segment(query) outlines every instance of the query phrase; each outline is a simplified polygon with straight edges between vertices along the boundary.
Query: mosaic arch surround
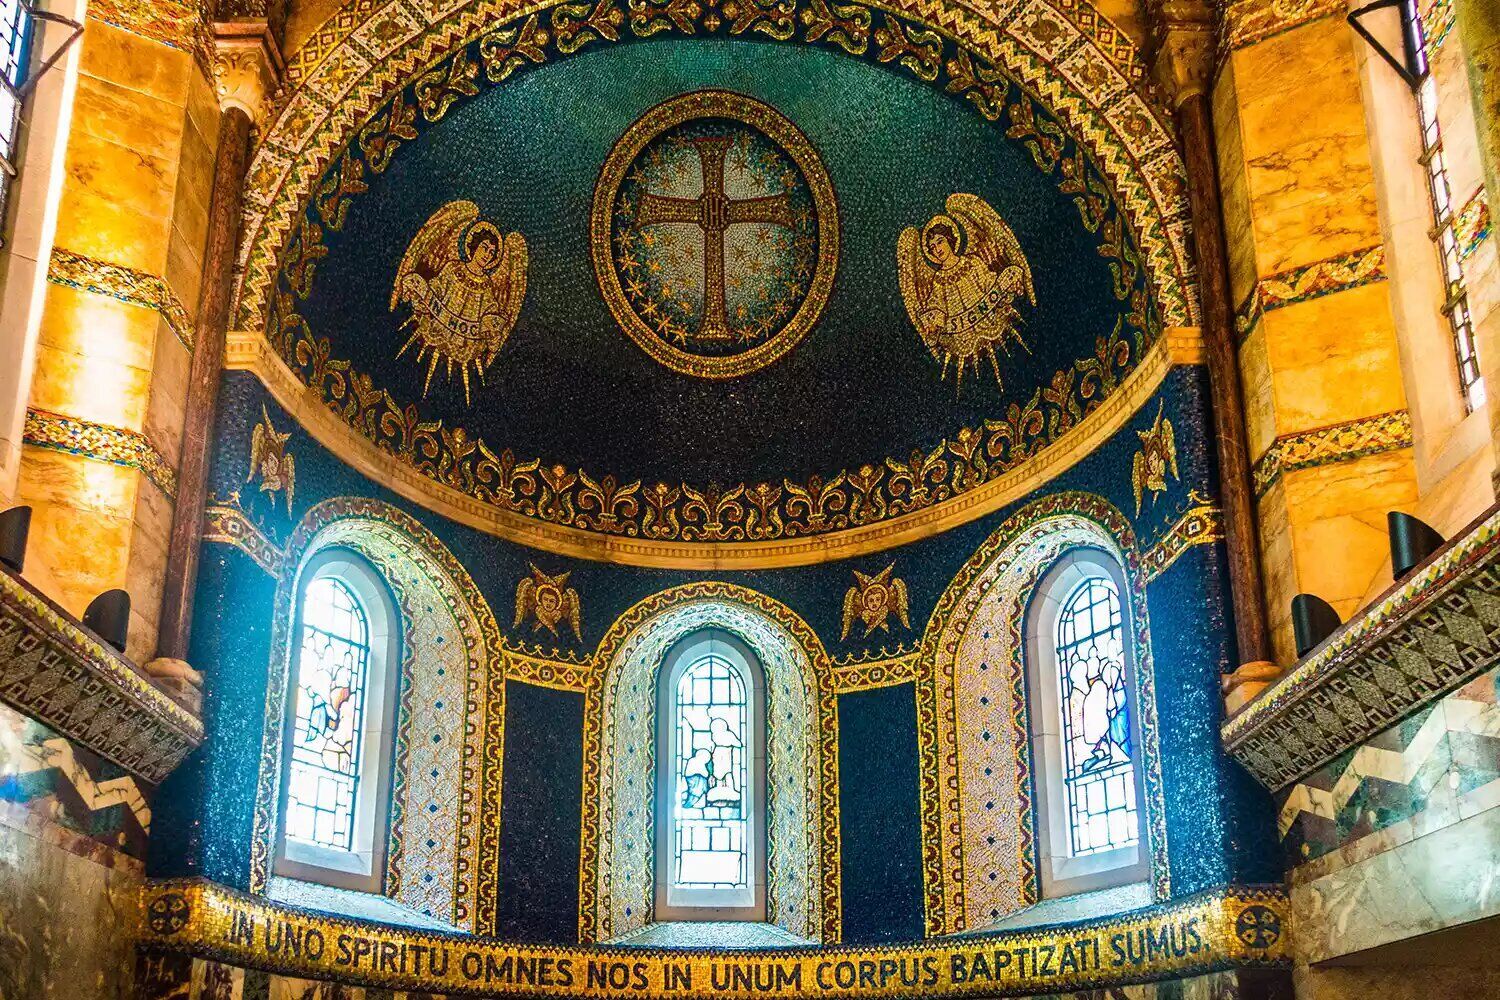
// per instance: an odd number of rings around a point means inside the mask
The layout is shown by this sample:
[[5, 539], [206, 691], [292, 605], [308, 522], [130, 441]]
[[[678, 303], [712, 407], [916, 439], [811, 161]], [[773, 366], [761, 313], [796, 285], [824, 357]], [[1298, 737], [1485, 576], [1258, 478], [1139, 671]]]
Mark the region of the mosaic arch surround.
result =
[[1160, 775], [1153, 671], [1143, 576], [1133, 532], [1126, 517], [1102, 497], [1070, 491], [1028, 504], [999, 527], [960, 571], [941, 598], [924, 635], [918, 661], [919, 742], [924, 779], [922, 805], [927, 934], [934, 935], [979, 929], [1037, 901], [1039, 892], [1033, 824], [1033, 791], [1024, 660], [1026, 609], [1036, 586], [1057, 558], [1071, 548], [1091, 545], [1117, 557], [1127, 580], [1136, 662], [1136, 699], [1140, 712], [1146, 811], [1144, 836], [1150, 847], [1153, 890], [1159, 900], [1169, 896], [1165, 822]]
[[675, 588], [641, 602], [614, 622], [595, 656], [596, 670], [586, 695], [579, 939], [586, 943], [614, 940], [652, 922], [654, 905], [655, 751], [657, 674], [668, 650], [683, 637], [708, 628], [722, 629], [744, 641], [761, 660], [766, 683], [767, 757], [767, 920], [794, 934], [830, 945], [839, 939], [836, 718], [827, 654], [808, 626], [782, 604], [745, 588], [712, 582]]
[[[385, 895], [418, 911], [476, 933], [493, 933], [503, 739], [504, 678], [500, 630], [487, 604], [462, 566], [428, 530], [402, 512], [372, 499], [332, 499], [311, 508], [290, 537], [277, 591], [265, 725], [254, 818], [250, 888], [264, 893], [270, 877], [282, 757], [281, 736], [291, 664], [293, 608], [303, 568], [315, 554], [333, 548], [348, 548], [365, 557], [390, 587], [401, 623], [400, 698], [398, 702]], [[464, 789], [479, 790], [471, 800]]]

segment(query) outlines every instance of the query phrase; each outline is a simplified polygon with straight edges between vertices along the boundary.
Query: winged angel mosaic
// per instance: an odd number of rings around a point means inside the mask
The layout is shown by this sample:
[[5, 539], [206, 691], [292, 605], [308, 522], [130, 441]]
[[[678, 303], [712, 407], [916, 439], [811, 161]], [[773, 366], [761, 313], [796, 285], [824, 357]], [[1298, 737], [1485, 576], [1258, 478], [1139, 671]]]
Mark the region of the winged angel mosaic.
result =
[[941, 363], [943, 378], [954, 365], [959, 392], [968, 366], [978, 375], [980, 356], [987, 356], [998, 386], [1004, 388], [996, 348], [1009, 355], [1011, 342], [1030, 352], [1019, 330], [1020, 314], [1015, 301], [1023, 295], [1035, 307], [1036, 299], [1030, 267], [1012, 230], [988, 203], [974, 194], [953, 193], [945, 200], [945, 212], [934, 216], [920, 230], [910, 226], [901, 233], [897, 247], [900, 286], [908, 315], [933, 357]]
[[517, 319], [527, 286], [528, 252], [524, 237], [518, 231], [503, 235], [493, 223], [482, 218], [478, 206], [469, 201], [453, 201], [439, 208], [424, 224], [408, 248], [397, 271], [390, 307], [393, 312], [402, 302], [410, 307], [411, 336], [397, 353], [397, 358], [417, 344], [416, 361], [428, 360], [423, 392], [425, 397], [438, 365], [443, 364], [450, 380], [457, 369], [463, 385], [466, 406], [470, 403], [470, 368], [479, 382], [504, 344]]

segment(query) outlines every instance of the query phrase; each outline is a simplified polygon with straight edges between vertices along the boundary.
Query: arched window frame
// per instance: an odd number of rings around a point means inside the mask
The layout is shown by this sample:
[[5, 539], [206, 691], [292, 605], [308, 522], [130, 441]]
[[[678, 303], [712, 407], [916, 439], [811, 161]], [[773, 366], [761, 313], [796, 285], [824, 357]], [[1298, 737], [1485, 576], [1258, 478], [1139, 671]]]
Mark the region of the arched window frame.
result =
[[[388, 587], [378, 573], [361, 555], [338, 547], [318, 553], [303, 567], [296, 591], [292, 649], [282, 733], [281, 773], [274, 872], [278, 875], [372, 894], [383, 892], [386, 857], [385, 836], [390, 807], [399, 653], [398, 621]], [[327, 578], [335, 578], [351, 591], [366, 617], [368, 652], [359, 770], [356, 781], [351, 849], [345, 850], [294, 839], [286, 835], [287, 803], [294, 745], [306, 596], [312, 583]]]
[[[662, 921], [720, 920], [763, 921], [766, 917], [766, 816], [767, 812], [765, 684], [762, 666], [752, 650], [734, 635], [719, 629], [708, 629], [686, 636], [668, 651], [658, 675], [657, 703], [654, 889], [655, 918]], [[749, 858], [749, 885], [743, 889], [687, 889], [673, 885], [672, 866], [676, 808], [677, 708], [676, 693], [682, 675], [710, 654], [724, 660], [738, 673], [748, 692], [746, 728], [750, 745], [747, 749], [748, 795], [747, 851]]]
[[[1030, 737], [1036, 822], [1036, 840], [1042, 897], [1053, 898], [1145, 881], [1151, 873], [1142, 764], [1142, 740], [1136, 678], [1138, 652], [1134, 647], [1129, 590], [1119, 561], [1096, 548], [1075, 548], [1061, 556], [1040, 581], [1028, 609], [1025, 642], [1029, 694]], [[1055, 634], [1067, 601], [1081, 584], [1090, 579], [1106, 579], [1113, 584], [1120, 603], [1125, 682], [1131, 741], [1131, 757], [1138, 837], [1132, 845], [1101, 852], [1075, 856], [1072, 847], [1062, 728], [1060, 676]]]

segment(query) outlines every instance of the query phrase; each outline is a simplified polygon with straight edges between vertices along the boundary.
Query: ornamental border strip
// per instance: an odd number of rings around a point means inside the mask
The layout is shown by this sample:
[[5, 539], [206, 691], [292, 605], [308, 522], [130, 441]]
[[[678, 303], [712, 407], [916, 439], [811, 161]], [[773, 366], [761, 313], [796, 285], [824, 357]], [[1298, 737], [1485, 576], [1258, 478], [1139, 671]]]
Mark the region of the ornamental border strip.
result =
[[1215, 505], [1200, 503], [1189, 508], [1177, 519], [1158, 541], [1145, 551], [1141, 558], [1141, 573], [1148, 584], [1162, 575], [1185, 553], [1194, 546], [1215, 544], [1226, 538], [1222, 509]]
[[1347, 8], [1341, 0], [1231, 0], [1223, 9], [1221, 48], [1226, 54], [1252, 45], [1319, 20], [1343, 14]]
[[151, 680], [20, 577], [0, 569], [0, 700], [80, 745], [108, 759], [150, 783], [159, 784], [204, 738], [203, 723]]
[[[277, 973], [382, 988], [443, 992], [446, 996], [521, 997], [598, 996], [599, 989], [585, 986], [585, 968], [594, 963], [640, 970], [640, 986], [618, 994], [648, 1000], [720, 997], [743, 1000], [765, 995], [754, 990], [754, 975], [738, 989], [710, 990], [711, 966], [735, 963], [748, 968], [778, 963], [788, 976], [794, 963], [811, 982], [801, 994], [837, 1000], [877, 997], [943, 998], [1021, 996], [1152, 982], [1239, 968], [1289, 968], [1291, 905], [1282, 887], [1230, 886], [1133, 912], [1066, 925], [881, 946], [714, 951], [568, 945], [526, 945], [316, 913], [240, 893], [201, 879], [147, 882], [140, 891], [139, 948], [185, 954]], [[902, 961], [929, 974], [931, 982], [906, 987], [893, 972], [889, 985], [866, 988], [831, 980], [833, 967], [901, 967]], [[264, 944], [272, 927], [317, 946], [273, 953]], [[666, 964], [691, 965], [699, 987], [666, 989]], [[1112, 972], [1079, 964], [1079, 949], [1128, 964]], [[376, 955], [416, 956], [416, 972], [378, 966]], [[552, 982], [540, 982], [536, 972], [545, 967]], [[484, 983], [489, 969], [505, 981]], [[974, 958], [981, 958], [987, 973], [978, 974]], [[1001, 955], [1025, 960], [1000, 964]]]
[[189, 353], [193, 350], [194, 328], [188, 311], [162, 276], [90, 257], [59, 247], [54, 247], [48, 264], [47, 279], [50, 283], [112, 298], [127, 304], [150, 309], [159, 313], [175, 337]]
[[1258, 280], [1251, 292], [1235, 312], [1235, 329], [1241, 344], [1250, 335], [1265, 313], [1388, 279], [1384, 244], [1371, 246], [1266, 276]]
[[[1107, 190], [1122, 202], [1134, 237], [1141, 240], [1165, 322], [1183, 326], [1197, 321], [1195, 275], [1190, 254], [1183, 164], [1175, 149], [1165, 110], [1149, 88], [1130, 79], [1063, 15], [1041, 27], [1051, 9], [1014, 3], [1005, 10], [975, 10], [947, 0], [884, 0], [867, 6], [810, 0], [801, 20], [811, 44], [858, 54], [868, 51], [876, 13], [887, 21], [876, 40], [884, 62], [895, 61], [922, 79], [935, 80], [944, 67], [941, 50], [945, 36], [963, 44], [948, 68], [960, 71], [947, 89], [984, 109], [995, 81], [1007, 73], [1059, 111], [1066, 131], [1086, 137], [1089, 157], [1103, 164]], [[289, 98], [269, 124], [250, 164], [235, 314], [239, 328], [261, 329], [267, 320], [271, 285], [287, 248], [295, 241], [294, 222], [326, 180], [329, 166], [381, 117], [409, 84], [473, 43], [505, 54], [505, 65], [494, 71], [501, 80], [519, 67], [545, 60], [541, 45], [562, 33], [571, 51], [619, 36], [624, 17], [611, 0], [567, 5], [565, 0], [478, 0], [422, 15], [394, 4], [350, 33]], [[713, 0], [706, 18], [703, 4], [681, 0], [631, 0], [630, 31], [647, 36], [670, 30], [720, 37], [748, 32], [761, 40], [791, 39], [798, 31], [795, 2], [722, 17]], [[537, 29], [537, 19], [546, 9], [552, 12], [552, 32]], [[435, 78], [428, 87], [446, 105], [452, 101]], [[895, 14], [914, 17], [917, 27], [903, 29]], [[969, 49], [980, 55], [977, 70]]]
[[29, 407], [26, 411], [22, 441], [25, 445], [59, 452], [139, 471], [169, 499], [176, 499], [177, 473], [165, 457], [144, 434], [137, 431]]
[[1265, 787], [1276, 792], [1362, 743], [1493, 666], [1500, 655], [1500, 509], [1494, 508], [1416, 573], [1338, 631], [1296, 667], [1224, 724], [1220, 732], [1226, 748]]
[[1252, 465], [1252, 487], [1257, 499], [1263, 498], [1282, 476], [1287, 473], [1337, 464], [1411, 447], [1414, 442], [1412, 420], [1408, 410], [1398, 410], [1275, 438], [1269, 449]]

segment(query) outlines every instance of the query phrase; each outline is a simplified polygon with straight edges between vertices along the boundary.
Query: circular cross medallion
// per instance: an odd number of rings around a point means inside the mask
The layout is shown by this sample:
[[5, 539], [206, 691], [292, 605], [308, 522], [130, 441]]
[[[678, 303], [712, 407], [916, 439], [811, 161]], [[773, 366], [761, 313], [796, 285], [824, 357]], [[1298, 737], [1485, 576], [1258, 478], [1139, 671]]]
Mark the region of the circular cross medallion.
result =
[[594, 264], [601, 292], [617, 322], [650, 356], [678, 372], [706, 378], [730, 378], [756, 371], [788, 352], [816, 322], [832, 288], [838, 252], [838, 217], [832, 186], [814, 147], [790, 121], [763, 102], [728, 91], [704, 89], [658, 104], [633, 124], [611, 150], [596, 187], [591, 223]]

